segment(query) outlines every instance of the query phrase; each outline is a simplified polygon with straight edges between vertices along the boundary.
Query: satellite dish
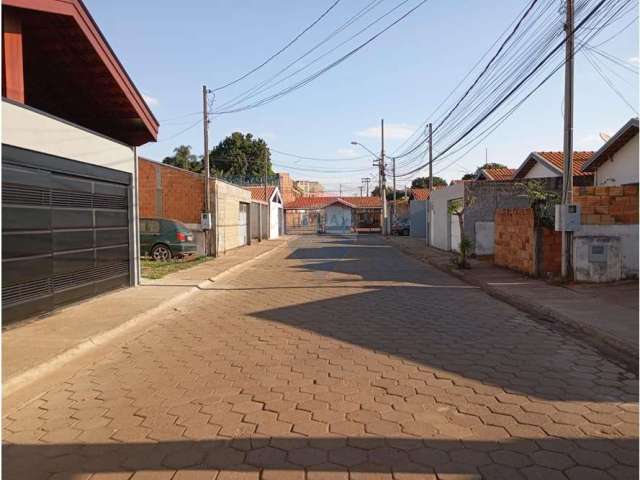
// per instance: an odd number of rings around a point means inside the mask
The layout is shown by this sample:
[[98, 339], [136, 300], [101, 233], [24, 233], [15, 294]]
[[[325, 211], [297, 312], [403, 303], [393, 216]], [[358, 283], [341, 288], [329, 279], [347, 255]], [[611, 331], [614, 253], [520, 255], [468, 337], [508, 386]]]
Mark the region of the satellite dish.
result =
[[612, 136], [604, 132], [600, 132], [599, 135], [600, 138], [606, 143], [611, 137]]

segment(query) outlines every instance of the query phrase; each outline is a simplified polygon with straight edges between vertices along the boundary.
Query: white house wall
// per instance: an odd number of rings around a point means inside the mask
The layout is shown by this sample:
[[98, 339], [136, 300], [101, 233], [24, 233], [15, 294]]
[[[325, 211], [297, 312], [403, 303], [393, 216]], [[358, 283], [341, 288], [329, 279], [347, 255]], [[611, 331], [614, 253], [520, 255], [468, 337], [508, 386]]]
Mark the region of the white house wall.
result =
[[2, 106], [2, 143], [96, 165], [122, 171], [133, 174], [135, 170], [134, 153], [133, 148], [65, 122], [27, 108], [3, 101]]
[[218, 251], [222, 253], [243, 245], [242, 240], [245, 236], [246, 226], [240, 226], [240, 202], [250, 205], [251, 201], [251, 192], [242, 188], [216, 179], [215, 184], [216, 194], [215, 199], [217, 206], [216, 212], [218, 216], [216, 224], [218, 231], [217, 230]]
[[524, 178], [541, 178], [556, 177], [560, 176], [559, 174], [549, 168], [545, 165], [540, 162], [536, 162], [536, 163], [529, 171]]
[[431, 224], [432, 226], [430, 234], [431, 244], [432, 245], [443, 250], [449, 250], [449, 240], [450, 216], [448, 213], [448, 201], [456, 199], [462, 199], [464, 194], [464, 184], [456, 184], [440, 189], [434, 190], [431, 195]]
[[601, 185], [612, 186], [639, 182], [638, 166], [639, 150], [639, 137], [637, 134], [610, 158], [612, 159], [605, 160], [596, 170], [596, 184]]

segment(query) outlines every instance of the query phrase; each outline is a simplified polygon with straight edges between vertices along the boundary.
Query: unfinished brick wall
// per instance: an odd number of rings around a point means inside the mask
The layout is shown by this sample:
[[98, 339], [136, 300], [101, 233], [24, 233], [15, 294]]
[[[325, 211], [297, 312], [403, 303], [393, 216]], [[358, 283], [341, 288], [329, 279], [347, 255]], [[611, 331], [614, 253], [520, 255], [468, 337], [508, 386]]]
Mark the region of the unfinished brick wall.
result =
[[535, 252], [534, 219], [533, 209], [528, 208], [515, 208], [511, 209], [497, 209], [495, 216], [495, 255], [494, 260], [495, 264], [530, 274], [535, 274]]
[[139, 181], [139, 208], [141, 217], [160, 217], [173, 219], [192, 224], [199, 224], [201, 213], [204, 207], [204, 176], [148, 160], [140, 158], [138, 171]]
[[538, 274], [543, 276], [552, 275], [557, 275], [561, 273], [562, 238], [562, 233], [550, 228], [543, 227], [541, 233], [540, 237], [542, 243], [539, 252], [543, 258], [538, 259]]
[[638, 185], [632, 185], [628, 186], [603, 186], [575, 187], [573, 195], [574, 203], [581, 205], [581, 218], [582, 224], [589, 225], [630, 224], [638, 224], [639, 213], [638, 206]]

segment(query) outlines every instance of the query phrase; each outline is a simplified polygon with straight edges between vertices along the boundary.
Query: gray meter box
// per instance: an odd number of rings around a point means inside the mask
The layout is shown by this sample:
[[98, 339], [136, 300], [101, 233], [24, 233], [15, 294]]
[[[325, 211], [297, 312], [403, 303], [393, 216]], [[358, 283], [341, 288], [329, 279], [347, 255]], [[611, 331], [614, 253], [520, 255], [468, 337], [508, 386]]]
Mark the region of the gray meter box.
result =
[[580, 230], [581, 222], [580, 218], [581, 210], [580, 205], [572, 204], [567, 205], [555, 205], [555, 231], [567, 231], [572, 232]]
[[212, 228], [212, 217], [211, 213], [201, 213], [201, 226], [203, 230], [211, 230]]

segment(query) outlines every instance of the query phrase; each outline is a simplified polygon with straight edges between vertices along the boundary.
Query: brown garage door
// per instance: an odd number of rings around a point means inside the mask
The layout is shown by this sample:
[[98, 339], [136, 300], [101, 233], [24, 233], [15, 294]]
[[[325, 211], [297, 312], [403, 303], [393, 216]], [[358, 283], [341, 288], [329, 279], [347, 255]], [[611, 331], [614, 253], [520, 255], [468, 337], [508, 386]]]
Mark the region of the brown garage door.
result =
[[52, 310], [58, 306], [131, 284], [130, 267], [130, 197], [131, 174], [9, 146], [2, 145], [2, 198], [3, 204], [2, 233], [3, 237], [2, 284], [3, 318], [8, 321], [24, 318]]

